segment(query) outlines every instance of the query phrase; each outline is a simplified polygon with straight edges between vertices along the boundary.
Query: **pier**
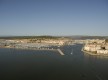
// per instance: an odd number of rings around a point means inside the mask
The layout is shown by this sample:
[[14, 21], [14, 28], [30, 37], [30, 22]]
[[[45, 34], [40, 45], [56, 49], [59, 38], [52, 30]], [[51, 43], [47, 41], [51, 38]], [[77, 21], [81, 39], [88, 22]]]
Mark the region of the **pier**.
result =
[[[20, 49], [33, 50], [40, 50], [53, 51], [57, 51], [61, 54], [59, 55], [65, 55], [60, 49], [48, 48], [14, 48], [12, 49]], [[11, 47], [9, 48], [11, 49], [13, 48]], [[6, 47], [5, 46], [5, 48], [6, 48]]]
[[56, 50], [62, 55], [64, 55], [64, 53], [59, 49]]
[[37, 50], [56, 50], [62, 55], [66, 55], [59, 49], [55, 49], [51, 48], [53, 49], [34, 49]]

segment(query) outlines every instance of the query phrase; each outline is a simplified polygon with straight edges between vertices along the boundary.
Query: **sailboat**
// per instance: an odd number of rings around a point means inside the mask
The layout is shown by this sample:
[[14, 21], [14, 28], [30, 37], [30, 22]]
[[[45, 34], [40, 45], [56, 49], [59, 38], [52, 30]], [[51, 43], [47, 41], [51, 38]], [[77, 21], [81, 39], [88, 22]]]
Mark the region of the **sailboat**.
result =
[[73, 50], [72, 49], [71, 54], [73, 54]]

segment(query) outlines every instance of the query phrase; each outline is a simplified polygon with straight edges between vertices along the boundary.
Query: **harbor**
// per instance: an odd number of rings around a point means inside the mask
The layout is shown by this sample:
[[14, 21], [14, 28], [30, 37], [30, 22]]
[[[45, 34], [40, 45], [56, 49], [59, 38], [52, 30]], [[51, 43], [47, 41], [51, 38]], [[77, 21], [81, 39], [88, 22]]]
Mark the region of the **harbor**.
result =
[[[108, 79], [107, 74], [108, 74], [107, 70], [108, 64], [108, 59], [100, 58], [95, 56], [93, 57], [89, 55], [83, 55], [85, 54], [81, 51], [82, 45], [78, 45], [79, 44], [75, 45], [69, 46], [64, 46], [59, 49], [48, 49], [50, 50], [44, 49], [30, 50], [20, 49], [10, 48], [12, 49], [6, 48], [0, 48], [0, 65], [1, 63], [0, 72], [2, 76], [4, 76], [5, 80], [9, 79], [11, 80], [15, 80], [17, 79], [22, 80], [22, 78], [26, 79], [26, 80], [30, 79], [30, 80], [34, 79], [43, 80], [43, 79], [50, 80], [67, 80], [65, 79], [72, 80], [106, 80]], [[74, 50], [74, 54], [72, 56], [70, 52], [73, 50]], [[64, 54], [62, 53], [66, 54], [64, 56], [60, 56]], [[8, 66], [8, 68], [7, 68], [3, 66]], [[103, 62], [104, 60], [104, 64]]]

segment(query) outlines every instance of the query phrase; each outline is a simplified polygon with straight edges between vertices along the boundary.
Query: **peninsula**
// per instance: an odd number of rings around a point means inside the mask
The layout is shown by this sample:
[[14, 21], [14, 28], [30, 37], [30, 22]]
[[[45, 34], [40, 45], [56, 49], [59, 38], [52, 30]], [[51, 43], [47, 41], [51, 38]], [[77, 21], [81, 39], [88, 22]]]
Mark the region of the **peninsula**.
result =
[[105, 55], [106, 56], [107, 55], [108, 57], [108, 40], [106, 39], [101, 40], [99, 39], [91, 39], [93, 40], [88, 40], [85, 44], [82, 50], [83, 51], [92, 55]]

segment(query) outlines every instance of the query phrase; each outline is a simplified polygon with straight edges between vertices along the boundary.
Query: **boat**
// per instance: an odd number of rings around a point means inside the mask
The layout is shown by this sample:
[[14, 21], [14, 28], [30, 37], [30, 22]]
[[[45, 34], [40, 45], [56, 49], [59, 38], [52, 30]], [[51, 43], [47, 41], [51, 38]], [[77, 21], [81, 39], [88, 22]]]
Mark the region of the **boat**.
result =
[[73, 50], [72, 49], [71, 54], [73, 54]]

